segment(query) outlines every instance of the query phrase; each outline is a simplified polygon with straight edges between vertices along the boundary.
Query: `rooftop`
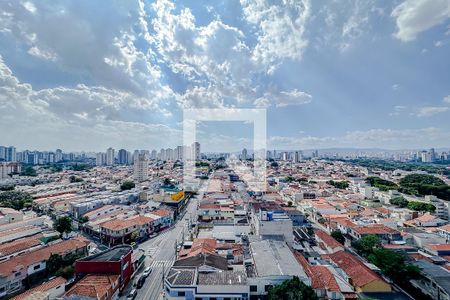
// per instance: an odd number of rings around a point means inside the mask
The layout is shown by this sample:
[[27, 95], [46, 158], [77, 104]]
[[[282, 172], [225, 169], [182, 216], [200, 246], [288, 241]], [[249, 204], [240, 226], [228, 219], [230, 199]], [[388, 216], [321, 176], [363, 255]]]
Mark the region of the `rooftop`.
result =
[[97, 254], [81, 259], [79, 260], [82, 261], [118, 261], [124, 256], [128, 254], [128, 253], [132, 251], [132, 247], [130, 246], [125, 245], [121, 245]]
[[198, 284], [201, 285], [247, 285], [247, 277], [245, 271], [222, 271], [224, 272], [202, 273], [198, 273]]
[[266, 240], [251, 241], [250, 246], [257, 276], [264, 277], [262, 276], [284, 275], [297, 276], [301, 278], [307, 278], [306, 274], [303, 268], [296, 260], [292, 252], [284, 241], [277, 241], [268, 239]]

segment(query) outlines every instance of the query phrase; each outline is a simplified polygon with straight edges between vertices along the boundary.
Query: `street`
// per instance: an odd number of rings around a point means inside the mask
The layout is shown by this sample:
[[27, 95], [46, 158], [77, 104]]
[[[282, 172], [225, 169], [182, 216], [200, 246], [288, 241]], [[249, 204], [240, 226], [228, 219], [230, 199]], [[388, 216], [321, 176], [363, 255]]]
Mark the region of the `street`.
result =
[[[163, 285], [163, 272], [167, 274], [168, 271], [175, 261], [175, 251], [176, 243], [180, 243], [183, 238], [183, 229], [185, 234], [188, 234], [188, 230], [189, 222], [185, 219], [195, 218], [196, 214], [197, 206], [198, 201], [203, 197], [203, 192], [201, 189], [197, 196], [191, 198], [186, 208], [184, 216], [180, 216], [174, 227], [168, 230], [154, 238], [139, 245], [139, 248], [144, 250], [146, 255], [145, 264], [142, 268], [141, 271], [149, 266], [152, 268], [152, 272], [146, 280], [142, 288], [138, 290], [138, 293], [136, 297], [137, 300], [144, 300], [162, 299]], [[125, 299], [127, 293], [124, 293], [122, 298]], [[128, 288], [125, 290], [128, 291], [132, 289]], [[140, 275], [139, 273], [136, 277], [137, 279]]]

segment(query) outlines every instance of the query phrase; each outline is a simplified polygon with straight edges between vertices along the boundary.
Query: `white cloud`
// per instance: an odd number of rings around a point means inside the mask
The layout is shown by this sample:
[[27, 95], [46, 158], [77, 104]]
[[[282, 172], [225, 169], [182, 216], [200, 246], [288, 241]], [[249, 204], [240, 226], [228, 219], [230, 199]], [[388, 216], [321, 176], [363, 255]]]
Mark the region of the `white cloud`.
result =
[[301, 58], [302, 54], [308, 43], [304, 36], [305, 28], [311, 13], [311, 4], [309, 0], [295, 0], [273, 1], [263, 0], [257, 1], [245, 0], [241, 0], [241, 3], [245, 18], [248, 22], [255, 25], [258, 29], [258, 43], [254, 50], [254, 56], [256, 60], [264, 63], [273, 62], [281, 58], [288, 58], [296, 60]]
[[135, 96], [127, 92], [115, 90], [103, 87], [90, 87], [83, 85], [79, 85], [74, 88], [59, 87], [48, 89], [34, 90], [30, 84], [20, 82], [12, 73], [0, 57], [0, 111], [2, 115], [0, 119], [0, 128], [9, 130], [2, 130], [2, 139], [4, 143], [16, 145], [20, 147], [47, 149], [63, 144], [68, 150], [99, 150], [110, 146], [136, 148], [145, 146], [159, 145], [172, 146], [181, 142], [181, 132], [161, 124], [154, 124], [147, 122], [139, 122], [127, 120], [122, 114], [124, 111], [145, 113], [151, 112], [157, 115], [163, 113], [152, 100]]
[[447, 147], [446, 141], [450, 140], [450, 132], [441, 130], [436, 128], [430, 127], [431, 128], [411, 129], [372, 129], [364, 131], [360, 130], [356, 131], [351, 131], [341, 136], [327, 136], [319, 137], [315, 136], [299, 137], [274, 136], [269, 139], [269, 148], [282, 149], [303, 149], [326, 148], [342, 147], [359, 148], [378, 148], [382, 145], [389, 149], [405, 149], [429, 147]]
[[450, 105], [450, 95], [447, 95], [449, 96], [444, 97], [443, 101], [446, 103], [449, 103]]
[[400, 87], [400, 85], [398, 84], [393, 84], [392, 87], [393, 90], [395, 91], [399, 89]]
[[400, 40], [406, 42], [414, 40], [418, 34], [444, 22], [448, 18], [450, 18], [450, 1], [446, 0], [406, 0], [393, 9], [391, 16], [396, 19], [397, 31], [394, 36]]
[[449, 107], [441, 106], [424, 106], [426, 107], [422, 107], [418, 110], [417, 115], [419, 117], [428, 117], [441, 113], [449, 111], [450, 108]]
[[[253, 103], [259, 106], [263, 105], [261, 98], [279, 98], [282, 105], [297, 104], [299, 100], [304, 102], [305, 95], [301, 95], [299, 91], [295, 90], [296, 94], [291, 94], [276, 90], [269, 84], [260, 85], [255, 78], [274, 67], [272, 60], [260, 59], [254, 59], [256, 55], [262, 55], [262, 51], [266, 51], [265, 55], [275, 57], [294, 58], [283, 52], [285, 48], [295, 52], [299, 46], [294, 45], [292, 40], [277, 40], [278, 44], [286, 42], [286, 45], [277, 44], [278, 49], [278, 54], [271, 53], [275, 50], [268, 46], [264, 46], [260, 43], [252, 49], [245, 43], [246, 37], [242, 31], [219, 20], [214, 20], [203, 26], [197, 26], [195, 18], [190, 9], [184, 8], [176, 15], [175, 6], [170, 0], [160, 0], [151, 5], [157, 16], [151, 21], [154, 29], [154, 42], [163, 60], [167, 63], [174, 73], [181, 73], [189, 79], [190, 83], [184, 93], [176, 98], [181, 107], [210, 107], [244, 105], [248, 103]], [[277, 14], [287, 13], [289, 8], [270, 6], [268, 14], [271, 15], [274, 9], [281, 22], [289, 22], [284, 15]], [[251, 21], [262, 22], [259, 17], [251, 15]], [[292, 27], [298, 26], [298, 20], [291, 21], [296, 24], [283, 24]], [[292, 12], [294, 18], [300, 8], [296, 7]], [[261, 2], [257, 8], [262, 9], [260, 5], [266, 5]], [[269, 85], [272, 90], [267, 89]]]
[[0, 8], [2, 15], [0, 22], [1, 27], [5, 29], [9, 37], [16, 42], [18, 48], [25, 48], [30, 55], [53, 64], [51, 67], [56, 67], [67, 73], [80, 78], [82, 83], [93, 83], [116, 89], [125, 90], [140, 96], [149, 96], [156, 99], [161, 98], [166, 98], [168, 87], [161, 85], [161, 71], [152, 58], [152, 52], [143, 50], [135, 45], [143, 42], [140, 37], [149, 38], [144, 16], [145, 12], [140, 2], [135, 1], [117, 2], [108, 2], [100, 6], [96, 3], [89, 1], [63, 2], [53, 3], [38, 1], [28, 1], [21, 5], [15, 5], [15, 1], [0, 1]]

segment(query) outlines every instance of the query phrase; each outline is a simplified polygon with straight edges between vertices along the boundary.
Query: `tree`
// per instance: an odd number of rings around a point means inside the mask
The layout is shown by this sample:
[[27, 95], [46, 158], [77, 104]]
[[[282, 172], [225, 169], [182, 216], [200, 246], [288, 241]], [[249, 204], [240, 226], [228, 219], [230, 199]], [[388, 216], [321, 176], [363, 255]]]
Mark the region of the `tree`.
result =
[[31, 166], [25, 166], [22, 170], [20, 174], [20, 176], [37, 176], [37, 173], [35, 169]]
[[410, 201], [407, 206], [409, 209], [417, 211], [421, 211], [434, 212], [436, 208], [433, 204], [416, 201]]
[[295, 275], [291, 280], [285, 280], [284, 282], [269, 289], [268, 295], [268, 299], [271, 300], [319, 300], [313, 289], [305, 284]]
[[127, 190], [133, 189], [135, 187], [135, 183], [132, 181], [124, 181], [121, 185], [120, 187], [122, 191]]
[[56, 272], [61, 267], [62, 263], [62, 259], [61, 255], [57, 254], [51, 254], [49, 258], [46, 263], [46, 266], [48, 273], [52, 274]]
[[400, 192], [416, 195], [434, 195], [444, 200], [450, 201], [450, 186], [440, 179], [432, 175], [424, 174], [411, 174], [406, 176], [400, 180]]
[[401, 208], [407, 207], [409, 202], [404, 197], [398, 196], [400, 197], [395, 197], [389, 200], [390, 204], [397, 206]]
[[341, 231], [339, 230], [334, 230], [331, 232], [331, 236], [336, 240], [343, 245], [345, 242], [345, 238]]
[[293, 206], [293, 202], [292, 201], [288, 201], [288, 206], [291, 207]]
[[374, 235], [365, 235], [355, 243], [355, 248], [362, 254], [366, 256], [372, 253], [375, 249], [380, 247], [381, 246], [381, 242], [378, 236]]
[[79, 177], [73, 176], [75, 175], [71, 175], [69, 178], [70, 183], [74, 183], [83, 182], [83, 179]]
[[55, 275], [58, 276], [60, 276], [68, 280], [68, 279], [72, 278], [75, 272], [73, 266], [67, 266], [62, 268], [61, 268], [57, 271]]
[[326, 182], [328, 183], [326, 184], [329, 184], [335, 187], [340, 189], [344, 189], [348, 188], [349, 184], [347, 181], [336, 181], [330, 180]]
[[385, 180], [375, 176], [371, 176], [366, 179], [366, 182], [370, 184], [371, 186], [376, 187], [383, 191], [391, 190], [394, 189], [398, 189], [398, 185], [391, 181]]
[[30, 194], [26, 192], [18, 191], [14, 190], [10, 190], [10, 191], [1, 192], [0, 195], [0, 206], [12, 208], [18, 210], [22, 209], [31, 205], [33, 200]]
[[63, 232], [68, 233], [72, 231], [72, 221], [70, 217], [64, 216], [66, 217], [61, 217], [56, 220], [53, 225], [54, 229], [62, 234]]
[[84, 216], [80, 218], [79, 221], [81, 224], [87, 223], [89, 221], [89, 217], [88, 216]]
[[387, 249], [381, 248], [379, 249], [375, 249], [368, 257], [369, 262], [374, 264], [381, 269], [382, 272], [393, 280], [397, 282], [401, 281], [405, 282], [409, 280], [418, 276], [421, 270], [416, 266], [406, 263], [407, 258], [405, 254]]

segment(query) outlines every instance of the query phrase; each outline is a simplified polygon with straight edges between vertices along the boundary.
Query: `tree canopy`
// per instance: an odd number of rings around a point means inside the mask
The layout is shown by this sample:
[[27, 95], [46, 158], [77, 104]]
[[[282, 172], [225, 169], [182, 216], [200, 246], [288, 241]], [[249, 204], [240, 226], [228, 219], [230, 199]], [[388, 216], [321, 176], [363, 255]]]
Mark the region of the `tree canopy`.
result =
[[400, 180], [400, 191], [407, 194], [417, 195], [421, 196], [428, 195], [434, 195], [441, 199], [445, 200], [450, 201], [450, 186], [440, 179], [432, 175], [424, 174], [409, 174]]
[[371, 254], [375, 249], [380, 247], [381, 246], [381, 242], [378, 236], [374, 235], [365, 235], [357, 241], [355, 243], [355, 249], [359, 251], [362, 255], [367, 256]]
[[55, 220], [54, 224], [53, 225], [54, 229], [62, 234], [63, 233], [65, 232], [68, 233], [72, 231], [72, 221], [70, 217], [64, 216], [66, 217], [61, 217]]
[[382, 191], [386, 191], [394, 189], [398, 189], [398, 185], [391, 181], [385, 180], [375, 176], [371, 176], [366, 179], [366, 182], [370, 184], [371, 186], [379, 188]]
[[381, 248], [373, 250], [373, 253], [368, 256], [368, 260], [375, 265], [380, 268], [382, 272], [393, 280], [397, 282], [402, 281], [406, 281], [419, 275], [420, 269], [416, 266], [407, 263], [407, 258], [405, 254], [387, 249]]
[[345, 242], [345, 238], [341, 231], [339, 230], [334, 230], [331, 232], [331, 236], [341, 244], [343, 245]]
[[295, 275], [292, 279], [284, 281], [284, 282], [269, 289], [268, 298], [270, 300], [318, 300], [318, 298], [314, 291], [311, 287], [306, 285]]
[[337, 188], [342, 189], [346, 189], [349, 185], [348, 181], [337, 181], [330, 180], [326, 182], [328, 183], [326, 184], [329, 184]]
[[132, 181], [124, 181], [121, 185], [120, 187], [122, 191], [127, 190], [133, 189], [135, 187], [135, 183]]
[[22, 209], [25, 207], [30, 207], [32, 204], [33, 199], [32, 198], [30, 194], [26, 192], [13, 190], [2, 192], [0, 194], [0, 206], [12, 208], [18, 210]]

